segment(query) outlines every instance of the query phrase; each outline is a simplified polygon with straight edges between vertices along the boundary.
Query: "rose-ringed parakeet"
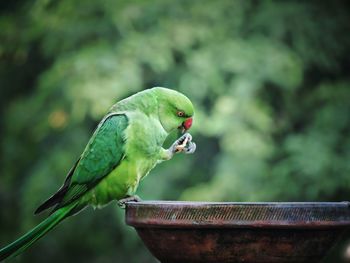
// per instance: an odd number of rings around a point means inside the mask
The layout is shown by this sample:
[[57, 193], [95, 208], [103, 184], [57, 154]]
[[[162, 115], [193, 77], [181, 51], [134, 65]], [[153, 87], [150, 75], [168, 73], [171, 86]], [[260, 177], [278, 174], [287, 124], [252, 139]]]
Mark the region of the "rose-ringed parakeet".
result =
[[162, 161], [171, 159], [176, 152], [193, 153], [196, 147], [190, 134], [186, 133], [180, 138], [168, 149], [161, 147], [169, 133], [177, 129], [185, 132], [191, 127], [194, 110], [191, 101], [184, 95], [176, 91], [164, 88], [156, 87], [135, 94], [115, 104], [99, 124], [80, 157], [69, 172], [61, 188], [38, 208], [35, 213], [39, 213], [49, 208], [53, 208], [50, 216], [30, 231], [12, 243], [0, 250], [0, 261], [18, 255], [53, 228], [64, 219], [80, 211], [88, 206], [101, 207], [113, 200], [119, 200], [121, 205], [127, 200], [138, 200], [137, 196], [134, 196], [140, 181], [145, 177], [156, 164]]

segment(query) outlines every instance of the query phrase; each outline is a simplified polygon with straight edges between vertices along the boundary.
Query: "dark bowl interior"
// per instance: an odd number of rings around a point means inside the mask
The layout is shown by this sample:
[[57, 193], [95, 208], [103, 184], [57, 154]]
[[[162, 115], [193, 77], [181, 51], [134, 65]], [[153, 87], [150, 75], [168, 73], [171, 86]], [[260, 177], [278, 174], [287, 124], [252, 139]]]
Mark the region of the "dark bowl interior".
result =
[[163, 263], [170, 262], [256, 262], [280, 262], [320, 262], [346, 229], [350, 226], [350, 208], [348, 202], [331, 203], [329, 202], [317, 203], [222, 203], [147, 201], [149, 202], [127, 203], [126, 210], [126, 223], [134, 227], [143, 241], [154, 256]]

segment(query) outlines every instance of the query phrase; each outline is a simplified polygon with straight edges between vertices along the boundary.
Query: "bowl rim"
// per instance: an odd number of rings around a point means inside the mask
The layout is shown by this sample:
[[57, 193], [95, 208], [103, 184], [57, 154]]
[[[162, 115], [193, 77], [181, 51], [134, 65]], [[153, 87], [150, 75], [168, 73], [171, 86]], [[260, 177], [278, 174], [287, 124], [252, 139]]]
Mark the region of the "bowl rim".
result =
[[171, 201], [149, 200], [151, 201], [131, 202], [126, 203], [126, 223], [137, 228], [155, 227], [168, 228], [325, 228], [350, 227], [350, 202], [346, 201], [340, 202], [220, 202], [192, 201]]

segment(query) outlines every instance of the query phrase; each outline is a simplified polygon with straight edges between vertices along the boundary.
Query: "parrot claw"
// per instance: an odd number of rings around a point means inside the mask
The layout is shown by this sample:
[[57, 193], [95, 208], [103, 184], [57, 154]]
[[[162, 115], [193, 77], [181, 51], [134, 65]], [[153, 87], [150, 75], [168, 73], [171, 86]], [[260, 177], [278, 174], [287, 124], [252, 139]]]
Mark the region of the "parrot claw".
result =
[[169, 150], [171, 153], [171, 155], [175, 155], [173, 154], [183, 152], [186, 154], [193, 154], [196, 149], [196, 145], [193, 141], [192, 143], [192, 136], [188, 133], [186, 133], [183, 135], [177, 140], [174, 143], [170, 148]]
[[185, 146], [184, 153], [187, 154], [193, 154], [195, 152], [196, 148], [196, 144], [194, 142], [190, 142], [188, 146], [186, 148]]
[[123, 209], [125, 209], [127, 201], [128, 202], [139, 202], [143, 200], [137, 195], [132, 195], [134, 196], [129, 196], [125, 198], [118, 200], [118, 206], [122, 208]]
[[186, 133], [182, 136], [176, 141], [175, 142], [171, 148], [173, 149], [174, 153], [181, 152], [186, 148], [187, 143], [190, 143], [192, 140], [192, 136], [188, 133]]

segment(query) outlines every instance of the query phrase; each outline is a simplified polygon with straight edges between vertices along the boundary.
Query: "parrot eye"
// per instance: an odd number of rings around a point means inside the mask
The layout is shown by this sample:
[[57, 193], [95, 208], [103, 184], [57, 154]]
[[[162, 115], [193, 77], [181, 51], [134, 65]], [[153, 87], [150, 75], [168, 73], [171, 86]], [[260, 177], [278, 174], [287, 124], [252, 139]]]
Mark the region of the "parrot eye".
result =
[[184, 117], [185, 115], [186, 114], [182, 111], [178, 111], [177, 114], [178, 117]]

